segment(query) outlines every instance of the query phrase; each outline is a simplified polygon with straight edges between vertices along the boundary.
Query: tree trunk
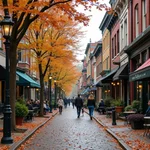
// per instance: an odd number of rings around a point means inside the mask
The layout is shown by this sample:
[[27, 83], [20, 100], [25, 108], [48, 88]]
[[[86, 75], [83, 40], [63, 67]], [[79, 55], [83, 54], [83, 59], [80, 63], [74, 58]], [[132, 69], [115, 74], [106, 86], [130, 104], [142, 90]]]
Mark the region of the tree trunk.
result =
[[40, 83], [40, 87], [41, 85], [40, 92], [40, 116], [43, 116], [44, 113], [43, 108], [44, 110], [43, 106], [44, 100], [44, 77], [42, 73], [42, 67], [40, 63], [39, 65], [39, 69]]
[[11, 119], [12, 117], [11, 122], [11, 126], [13, 132], [16, 128], [16, 124], [15, 113], [15, 109], [16, 93], [16, 58], [17, 44], [15, 42], [11, 42], [10, 49], [10, 56], [9, 54], [10, 58], [10, 103], [12, 112]]

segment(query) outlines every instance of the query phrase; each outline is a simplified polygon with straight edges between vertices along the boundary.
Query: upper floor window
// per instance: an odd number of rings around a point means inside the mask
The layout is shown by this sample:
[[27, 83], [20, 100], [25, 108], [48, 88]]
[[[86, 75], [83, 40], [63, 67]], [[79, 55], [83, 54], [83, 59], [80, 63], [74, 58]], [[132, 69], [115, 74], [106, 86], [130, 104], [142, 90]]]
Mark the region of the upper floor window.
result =
[[112, 38], [112, 60], [114, 57], [114, 38]]
[[127, 38], [128, 40], [127, 33], [127, 18], [124, 22], [124, 47], [127, 46]]
[[106, 70], [110, 69], [109, 68], [109, 55], [106, 59]]
[[117, 55], [119, 52], [119, 29], [117, 32]]
[[147, 59], [147, 53], [146, 49], [143, 53], [142, 51], [142, 65]]
[[142, 0], [142, 30], [143, 32], [146, 28], [146, 0]]
[[122, 37], [124, 37], [123, 32], [123, 23], [121, 26], [121, 49], [123, 49], [124, 38]]
[[136, 38], [139, 34], [139, 12], [138, 5], [136, 5], [135, 10], [135, 32]]

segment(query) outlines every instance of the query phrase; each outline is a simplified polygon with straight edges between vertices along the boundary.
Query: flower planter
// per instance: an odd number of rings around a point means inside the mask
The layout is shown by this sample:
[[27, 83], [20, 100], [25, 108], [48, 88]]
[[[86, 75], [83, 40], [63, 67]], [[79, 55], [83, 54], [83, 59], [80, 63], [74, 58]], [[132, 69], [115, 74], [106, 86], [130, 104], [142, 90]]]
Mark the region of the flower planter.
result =
[[16, 125], [22, 125], [23, 121], [23, 117], [16, 117]]
[[143, 125], [144, 121], [131, 121], [131, 128], [134, 129], [143, 129]]
[[116, 106], [115, 109], [116, 112], [119, 113], [123, 112], [123, 106]]

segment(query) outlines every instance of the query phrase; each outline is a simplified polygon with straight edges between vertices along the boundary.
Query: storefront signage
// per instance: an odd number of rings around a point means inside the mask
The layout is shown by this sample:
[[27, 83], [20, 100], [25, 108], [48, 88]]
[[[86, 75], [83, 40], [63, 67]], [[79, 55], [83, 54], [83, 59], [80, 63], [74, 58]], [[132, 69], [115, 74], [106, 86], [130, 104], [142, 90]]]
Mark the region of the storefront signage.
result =
[[136, 72], [132, 75], [130, 75], [129, 80], [130, 81], [143, 80], [141, 79], [149, 78], [150, 76], [150, 70], [145, 70], [147, 71], [144, 71], [140, 73], [136, 73]]

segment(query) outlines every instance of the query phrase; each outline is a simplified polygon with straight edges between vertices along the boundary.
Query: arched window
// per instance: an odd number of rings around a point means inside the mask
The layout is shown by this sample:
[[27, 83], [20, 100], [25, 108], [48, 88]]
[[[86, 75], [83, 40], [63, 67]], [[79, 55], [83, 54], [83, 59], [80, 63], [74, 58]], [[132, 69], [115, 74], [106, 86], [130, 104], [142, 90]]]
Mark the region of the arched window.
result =
[[135, 10], [135, 36], [137, 37], [139, 34], [139, 12], [138, 5], [136, 5]]
[[146, 0], [142, 0], [142, 30], [143, 32], [146, 28], [146, 10], [147, 12], [146, 7]]

